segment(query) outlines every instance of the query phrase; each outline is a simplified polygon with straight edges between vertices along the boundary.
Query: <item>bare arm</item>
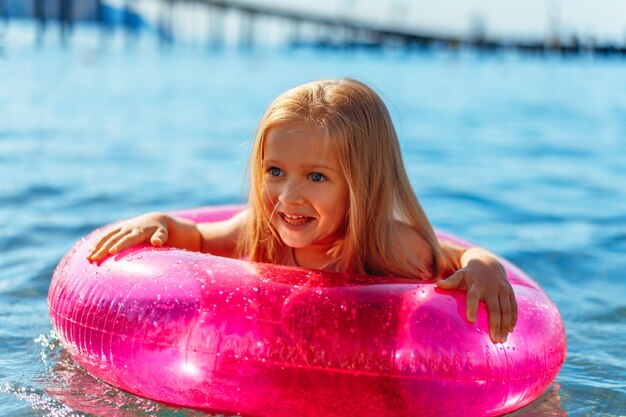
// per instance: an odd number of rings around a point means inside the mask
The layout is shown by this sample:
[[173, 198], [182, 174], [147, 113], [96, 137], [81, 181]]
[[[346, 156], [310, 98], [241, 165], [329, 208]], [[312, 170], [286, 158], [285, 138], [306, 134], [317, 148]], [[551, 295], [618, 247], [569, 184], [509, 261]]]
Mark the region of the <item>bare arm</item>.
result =
[[238, 256], [237, 248], [242, 236], [243, 228], [248, 220], [249, 214], [249, 210], [245, 210], [225, 221], [198, 224], [197, 227], [201, 237], [201, 246], [200, 250], [205, 253], [210, 253], [215, 255], [234, 258]]
[[[437, 285], [443, 289], [459, 289], [467, 291], [466, 315], [469, 322], [475, 322], [480, 300], [485, 302], [488, 314], [490, 337], [493, 342], [505, 342], [508, 334], [513, 331], [517, 318], [517, 304], [513, 290], [506, 276], [504, 268], [496, 256], [480, 247], [464, 248], [441, 240], [439, 243], [447, 264], [446, 270], [440, 272], [445, 279], [438, 280]], [[432, 250], [419, 236], [417, 232], [406, 224], [400, 224], [399, 232], [399, 238], [404, 247], [410, 247], [415, 256], [427, 259], [431, 257]]]
[[224, 221], [198, 224], [190, 220], [174, 217], [165, 213], [153, 212], [127, 220], [100, 237], [87, 256], [89, 261], [98, 261], [111, 254], [115, 254], [129, 247], [147, 242], [156, 247], [165, 245], [185, 250], [207, 252], [222, 256], [234, 257], [240, 235], [247, 218], [247, 211], [243, 211], [232, 218]]

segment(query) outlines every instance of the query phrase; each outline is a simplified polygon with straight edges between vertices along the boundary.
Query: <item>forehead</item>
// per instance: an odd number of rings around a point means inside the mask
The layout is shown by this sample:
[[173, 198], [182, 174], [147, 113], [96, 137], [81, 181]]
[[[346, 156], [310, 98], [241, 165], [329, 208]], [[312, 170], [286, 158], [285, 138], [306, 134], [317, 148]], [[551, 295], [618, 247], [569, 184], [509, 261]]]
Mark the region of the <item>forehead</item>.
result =
[[286, 123], [270, 128], [266, 136], [263, 152], [263, 159], [270, 159], [287, 160], [291, 162], [306, 162], [310, 164], [323, 164], [336, 166], [337, 162], [335, 157], [332, 152], [329, 152], [328, 141], [322, 128], [312, 126], [302, 123]]
[[265, 147], [276, 145], [287, 145], [291, 142], [298, 142], [302, 144], [313, 142], [320, 145], [324, 140], [324, 133], [321, 128], [318, 128], [305, 123], [291, 122], [293, 123], [283, 123], [269, 128], [267, 133]]

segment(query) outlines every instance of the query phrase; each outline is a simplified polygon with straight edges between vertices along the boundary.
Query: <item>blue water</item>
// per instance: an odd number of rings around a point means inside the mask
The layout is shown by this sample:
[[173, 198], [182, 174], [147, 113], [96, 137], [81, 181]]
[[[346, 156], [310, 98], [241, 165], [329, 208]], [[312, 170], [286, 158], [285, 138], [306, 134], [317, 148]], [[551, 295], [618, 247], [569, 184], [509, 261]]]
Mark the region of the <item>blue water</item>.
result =
[[626, 61], [521, 57], [511, 54], [494, 56], [440, 51], [434, 53], [307, 51], [208, 51], [199, 47], [176, 46], [163, 51], [148, 41], [124, 47], [113, 42], [102, 47], [93, 32], [80, 28], [67, 49], [52, 41], [38, 49], [27, 41], [6, 41], [0, 63], [0, 416], [196, 416], [198, 412], [173, 408], [127, 394], [96, 380], [72, 362], [51, 332], [45, 299], [53, 267], [74, 242], [97, 226], [151, 210], [166, 210], [242, 201], [249, 140], [266, 105], [281, 91], [307, 80], [350, 75], [379, 88], [392, 113], [400, 135], [407, 167], [416, 191], [435, 226], [462, 236], [505, 256], [538, 280], [561, 310], [568, 336], [568, 358], [548, 394], [516, 416], [626, 416], [626, 257]]

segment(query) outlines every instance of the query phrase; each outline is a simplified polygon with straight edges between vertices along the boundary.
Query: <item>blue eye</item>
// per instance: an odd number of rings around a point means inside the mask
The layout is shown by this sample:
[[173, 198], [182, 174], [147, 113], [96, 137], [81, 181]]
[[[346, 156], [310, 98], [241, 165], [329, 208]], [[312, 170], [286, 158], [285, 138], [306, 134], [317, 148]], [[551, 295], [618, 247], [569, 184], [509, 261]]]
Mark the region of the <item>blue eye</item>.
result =
[[274, 176], [276, 177], [281, 175], [282, 173], [282, 172], [279, 168], [275, 167], [271, 167], [266, 171], [270, 174], [268, 175]]
[[326, 177], [322, 174], [318, 172], [314, 172], [309, 175], [310, 179], [315, 182], [322, 182], [326, 180]]

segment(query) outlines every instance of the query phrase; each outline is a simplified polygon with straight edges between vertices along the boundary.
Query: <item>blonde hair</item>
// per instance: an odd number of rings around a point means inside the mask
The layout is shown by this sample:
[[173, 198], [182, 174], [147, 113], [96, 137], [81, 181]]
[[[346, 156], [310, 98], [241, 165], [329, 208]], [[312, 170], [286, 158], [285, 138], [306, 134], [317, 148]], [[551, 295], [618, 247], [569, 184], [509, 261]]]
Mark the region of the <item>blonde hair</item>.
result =
[[[352, 79], [341, 79], [310, 82], [287, 91], [274, 100], [263, 116], [258, 127], [250, 158], [250, 170], [249, 221], [243, 235], [241, 251], [253, 261], [274, 263], [283, 255], [284, 245], [270, 224], [269, 215], [264, 208], [263, 198], [264, 182], [263, 161], [265, 141], [270, 129], [288, 123], [303, 123], [320, 129], [326, 148], [336, 156], [349, 188], [349, 198], [344, 237], [337, 241], [329, 253], [337, 270], [345, 272], [406, 277], [435, 278], [450, 265], [444, 257], [434, 232], [411, 186], [404, 167], [397, 135], [387, 108], [379, 96], [365, 84]], [[403, 248], [397, 242], [398, 219], [416, 230], [423, 243], [428, 249], [428, 259], [420, 259], [415, 248]]]

